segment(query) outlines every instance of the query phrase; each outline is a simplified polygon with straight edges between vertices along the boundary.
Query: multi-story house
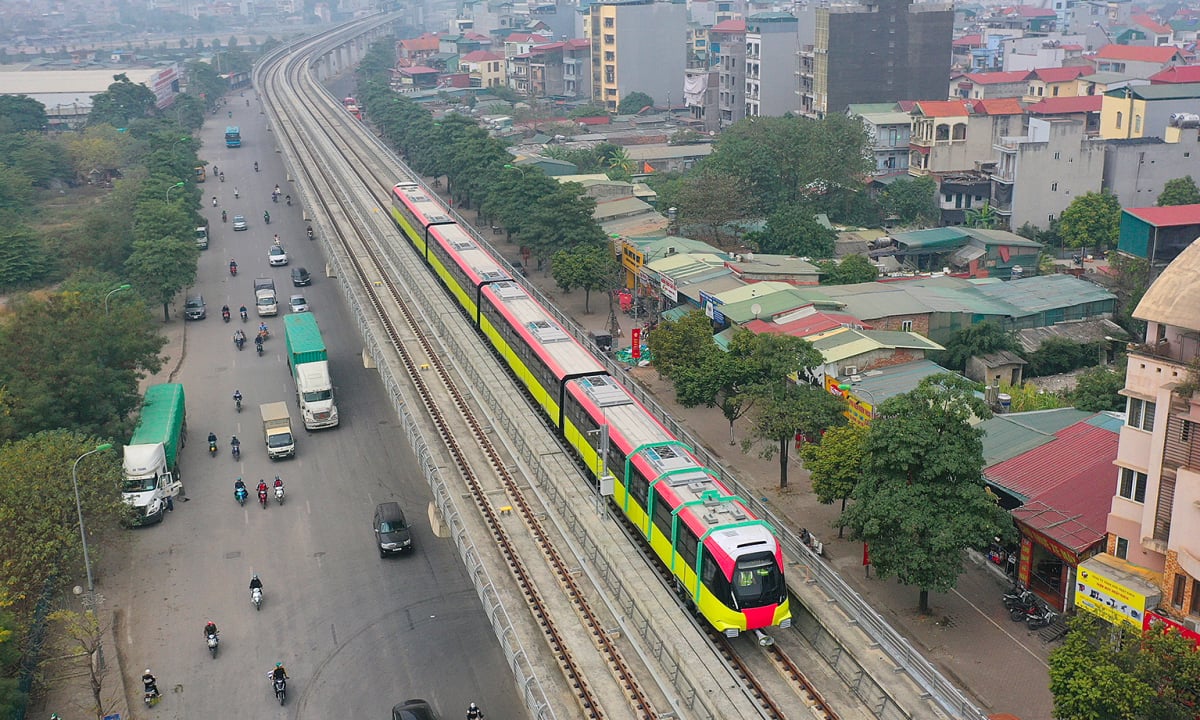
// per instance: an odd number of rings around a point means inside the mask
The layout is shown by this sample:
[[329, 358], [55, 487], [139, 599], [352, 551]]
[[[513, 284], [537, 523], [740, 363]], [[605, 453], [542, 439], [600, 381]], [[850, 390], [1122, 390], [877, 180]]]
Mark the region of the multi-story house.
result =
[[854, 104], [847, 109], [848, 114], [861, 120], [869, 139], [875, 163], [873, 174], [877, 177], [885, 177], [901, 174], [907, 175], [909, 160], [909, 145], [912, 117], [892, 103]]
[[469, 74], [471, 87], [487, 88], [498, 87], [504, 87], [506, 78], [505, 61], [503, 55], [485, 50], [477, 50], [462, 56], [459, 60], [459, 68]]
[[1091, 59], [1096, 70], [1122, 73], [1138, 78], [1147, 78], [1172, 66], [1186, 64], [1186, 59], [1181, 50], [1173, 46], [1141, 46], [1110, 44], [1101, 48]]
[[684, 102], [688, 108], [693, 128], [707, 132], [717, 132], [720, 128], [719, 93], [719, 69], [703, 67], [701, 68], [689, 68], [685, 70], [683, 93]]
[[1076, 58], [1081, 58], [1085, 47], [1086, 38], [1081, 35], [1066, 36], [1057, 34], [1052, 36], [1033, 36], [1014, 38], [1004, 38], [1002, 46], [1003, 71], [1030, 70], [1041, 68], [1061, 67], [1070, 62], [1079, 62]]
[[1168, 127], [1160, 136], [1107, 141], [1103, 183], [1104, 189], [1116, 196], [1122, 207], [1141, 207], [1154, 205], [1166, 182], [1196, 172], [1196, 164], [1200, 154], [1200, 132], [1196, 128]]
[[[523, 87], [516, 88], [532, 97], [543, 98], [579, 98], [579, 79], [582, 73], [586, 74], [588, 70], [587, 56], [590, 51], [591, 42], [582, 38], [534, 46], [530, 51], [513, 58], [514, 70], [519, 80], [525, 79]], [[575, 54], [582, 51], [582, 56]]]
[[731, 19], [719, 23], [711, 28], [709, 34], [713, 49], [716, 54], [719, 73], [718, 78], [718, 107], [721, 126], [726, 127], [745, 118], [745, 88], [746, 22], [742, 19]]
[[1103, 140], [1089, 135], [1084, 120], [1064, 117], [1036, 117], [1030, 116], [1023, 135], [1001, 137], [994, 145], [996, 162], [992, 174], [992, 206], [1010, 229], [1018, 229], [1027, 223], [1040, 229], [1048, 227], [1076, 197], [1084, 193], [1101, 191], [1105, 144]]
[[798, 18], [786, 13], [773, 12], [753, 15], [746, 19], [745, 104], [747, 117], [768, 116], [780, 116], [797, 110], [797, 100], [795, 92], [795, 60], [798, 48]]
[[1076, 96], [1078, 89], [1078, 78], [1090, 72], [1090, 67], [1083, 65], [1072, 65], [1060, 67], [1049, 67], [1034, 69], [1028, 80], [1028, 85], [1024, 99], [1028, 102], [1036, 102], [1044, 98], [1051, 98]]
[[1162, 602], [1154, 609], [1144, 590], [1133, 592], [1139, 615], [1153, 609], [1194, 630], [1200, 630], [1200, 434], [1196, 430], [1200, 417], [1200, 397], [1196, 392], [1196, 360], [1200, 358], [1200, 286], [1194, 280], [1200, 269], [1200, 243], [1191, 243], [1155, 280], [1133, 312], [1133, 317], [1147, 323], [1144, 344], [1130, 344], [1124, 395], [1127, 399], [1126, 422], [1120, 434], [1113, 486], [1115, 490], [1107, 523], [1107, 554], [1116, 558], [1113, 564], [1127, 563], [1147, 571], [1156, 583]]
[[803, 112], [817, 117], [844, 112], [851, 103], [893, 102], [907, 98], [935, 98], [945, 95], [945, 79], [949, 73], [954, 12], [949, 6], [935, 3], [914, 3], [910, 0], [867, 0], [860, 4], [840, 4], [817, 7], [814, 11], [814, 46], [811, 53], [801, 52], [798, 56], [801, 95], [807, 82], [811, 84], [812, 105]]
[[590, 6], [589, 18], [590, 26], [593, 102], [615, 112], [621, 100], [634, 91], [646, 93], [657, 103], [667, 104], [672, 95], [679, 101], [680, 95], [679, 85], [686, 66], [687, 7], [683, 2], [657, 2], [653, 0], [601, 0]]
[[1000, 138], [1011, 135], [1020, 129], [1023, 111], [1018, 100], [1009, 97], [991, 100], [918, 101], [911, 110], [912, 124], [908, 174], [915, 176], [933, 176], [938, 182], [942, 224], [955, 225], [965, 223], [967, 212], [989, 203], [992, 195], [990, 171], [993, 147]]
[[1139, 14], [1130, 16], [1130, 23], [1142, 31], [1146, 38], [1146, 44], [1154, 46], [1161, 46], [1172, 45], [1174, 41], [1174, 32], [1172, 27], [1158, 22], [1151, 16], [1143, 14]]
[[710, 64], [711, 52], [711, 40], [708, 27], [692, 21], [688, 23], [687, 32], [688, 62], [688, 68], [705, 68]]
[[1144, 137], [1162, 137], [1172, 115], [1179, 113], [1195, 113], [1200, 104], [1200, 83], [1127, 86], [1104, 93], [1101, 115], [1101, 135], [1107, 139], [1128, 139]]
[[519, 32], [509, 34], [504, 42], [504, 53], [506, 61], [507, 86], [520, 93], [527, 95], [531, 94], [530, 84], [531, 80], [531, 59], [530, 52], [534, 46], [548, 43], [550, 39], [544, 36], [530, 33]]
[[745, 3], [733, 0], [693, 0], [689, 4], [690, 13], [692, 21], [707, 27], [711, 27], [732, 19], [745, 15]]
[[582, 18], [575, 3], [568, 0], [539, 0], [529, 5], [529, 20], [540, 24], [543, 29], [540, 34], [548, 35], [555, 40], [564, 40], [568, 38], [583, 37]]
[[952, 99], [981, 99], [1022, 97], [1026, 93], [1031, 72], [1026, 70], [1002, 72], [966, 73], [951, 75], [948, 97]]
[[1200, 83], [1200, 65], [1191, 65], [1187, 66], [1173, 66], [1149, 77], [1150, 84], [1154, 85], [1167, 84]]

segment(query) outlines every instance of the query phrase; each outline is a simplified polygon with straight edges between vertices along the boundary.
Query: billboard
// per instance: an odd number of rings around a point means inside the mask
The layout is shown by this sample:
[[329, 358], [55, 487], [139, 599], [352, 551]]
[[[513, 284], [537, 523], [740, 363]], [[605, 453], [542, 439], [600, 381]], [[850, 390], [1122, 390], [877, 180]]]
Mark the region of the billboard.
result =
[[1097, 572], [1092, 566], [1080, 565], [1076, 574], [1075, 595], [1075, 603], [1077, 607], [1086, 610], [1115, 625], [1123, 623], [1139, 630], [1143, 628], [1146, 611], [1146, 596], [1132, 590]]

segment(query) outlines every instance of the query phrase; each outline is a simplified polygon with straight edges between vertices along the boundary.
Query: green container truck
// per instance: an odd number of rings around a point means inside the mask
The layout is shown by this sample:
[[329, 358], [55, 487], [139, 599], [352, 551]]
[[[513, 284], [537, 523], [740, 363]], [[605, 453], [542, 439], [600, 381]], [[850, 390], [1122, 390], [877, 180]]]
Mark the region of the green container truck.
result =
[[285, 315], [284, 324], [289, 366], [297, 387], [297, 397], [304, 425], [309, 430], [334, 427], [340, 422], [334, 398], [326, 348], [314, 316], [308, 312]]
[[184, 387], [180, 384], [151, 385], [146, 392], [138, 423], [128, 445], [124, 447], [122, 500], [134, 510], [131, 522], [136, 525], [156, 523], [162, 520], [171, 498], [183, 492], [178, 466], [179, 452], [186, 439], [186, 419]]

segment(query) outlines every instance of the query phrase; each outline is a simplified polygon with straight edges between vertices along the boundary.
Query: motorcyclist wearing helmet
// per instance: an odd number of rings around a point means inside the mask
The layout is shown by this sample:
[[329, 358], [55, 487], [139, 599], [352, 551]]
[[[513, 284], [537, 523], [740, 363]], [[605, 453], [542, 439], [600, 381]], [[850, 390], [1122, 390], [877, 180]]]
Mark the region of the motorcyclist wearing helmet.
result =
[[274, 669], [268, 675], [275, 681], [291, 679], [286, 672], [286, 670], [281, 662], [277, 662]]
[[203, 633], [206, 638], [210, 636], [214, 636], [218, 634], [217, 627], [213, 621], [209, 620], [204, 627]]
[[484, 716], [481, 710], [476, 703], [472, 702], [469, 705], [466, 715], [467, 720], [483, 720]]
[[253, 574], [251, 580], [249, 584], [249, 588], [252, 592], [255, 588], [256, 589], [262, 590], [263, 584], [257, 574]]
[[151, 672], [149, 668], [147, 668], [142, 677], [145, 692], [154, 696], [158, 696], [159, 692], [157, 686], [155, 677]]
[[261, 496], [266, 494], [268, 490], [268, 486], [262, 478], [256, 489], [259, 495]]

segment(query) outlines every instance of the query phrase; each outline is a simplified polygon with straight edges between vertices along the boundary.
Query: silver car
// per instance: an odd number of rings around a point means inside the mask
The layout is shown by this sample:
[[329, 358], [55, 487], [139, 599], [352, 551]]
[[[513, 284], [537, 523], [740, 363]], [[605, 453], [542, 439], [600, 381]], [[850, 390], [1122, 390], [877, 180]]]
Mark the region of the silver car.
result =
[[248, 229], [248, 226], [245, 217], [241, 215], [235, 215], [233, 218], [233, 231], [244, 231]]
[[296, 294], [290, 296], [289, 303], [291, 312], [293, 313], [308, 312], [310, 308], [304, 295]]
[[268, 252], [268, 261], [270, 266], [283, 266], [288, 264], [288, 257], [285, 250], [280, 246], [272, 246]]

